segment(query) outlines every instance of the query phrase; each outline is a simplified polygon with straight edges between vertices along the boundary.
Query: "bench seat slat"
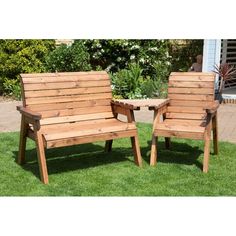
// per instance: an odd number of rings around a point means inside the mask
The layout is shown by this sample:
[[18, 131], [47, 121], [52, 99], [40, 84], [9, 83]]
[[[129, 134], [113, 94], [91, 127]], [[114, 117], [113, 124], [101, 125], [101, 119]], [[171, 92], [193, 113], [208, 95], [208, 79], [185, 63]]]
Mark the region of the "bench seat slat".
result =
[[87, 127], [78, 129], [76, 128], [73, 130], [61, 131], [59, 129], [57, 133], [55, 133], [43, 134], [46, 140], [46, 141], [50, 141], [54, 140], [71, 138], [83, 136], [96, 135], [106, 133], [122, 131], [135, 130], [135, 125], [131, 123], [115, 123], [114, 121], [114, 124], [110, 124], [109, 122], [109, 125], [105, 123], [96, 126], [92, 125], [87, 125]]
[[131, 137], [137, 135], [137, 130], [127, 130], [125, 131], [121, 131], [106, 133], [94, 135], [77, 137], [72, 138], [68, 139], [63, 139], [57, 140], [47, 141], [46, 145], [47, 148], [51, 148], [60, 147], [69, 146], [77, 144], [89, 143], [98, 141], [111, 140], [120, 138]]

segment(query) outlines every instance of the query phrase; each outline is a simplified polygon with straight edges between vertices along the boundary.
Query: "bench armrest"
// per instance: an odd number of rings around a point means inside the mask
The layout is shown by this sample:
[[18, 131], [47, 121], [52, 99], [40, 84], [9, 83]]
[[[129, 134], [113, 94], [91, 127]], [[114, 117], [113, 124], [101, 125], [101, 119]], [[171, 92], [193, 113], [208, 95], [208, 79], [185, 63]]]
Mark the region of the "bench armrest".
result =
[[22, 106], [17, 106], [17, 109], [20, 113], [28, 118], [38, 121], [39, 120], [42, 118], [42, 115], [39, 113], [31, 110]]
[[140, 107], [136, 106], [134, 106], [134, 105], [119, 101], [113, 100], [111, 102], [112, 105], [116, 105], [126, 109], [133, 110], [140, 110]]
[[207, 111], [205, 112], [212, 114], [216, 112], [220, 104], [219, 105], [219, 101], [215, 100], [214, 102], [210, 103], [208, 103], [205, 107], [204, 105], [204, 109]]
[[157, 110], [166, 106], [169, 105], [170, 99], [165, 99], [167, 100], [158, 105], [153, 105], [149, 106], [149, 110]]

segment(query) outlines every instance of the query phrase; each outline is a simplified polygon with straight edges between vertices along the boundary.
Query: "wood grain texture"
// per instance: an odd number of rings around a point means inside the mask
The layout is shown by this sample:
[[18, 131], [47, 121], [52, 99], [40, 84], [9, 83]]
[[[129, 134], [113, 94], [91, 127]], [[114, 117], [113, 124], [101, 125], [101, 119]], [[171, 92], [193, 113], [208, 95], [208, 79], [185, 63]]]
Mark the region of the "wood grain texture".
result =
[[[36, 146], [41, 180], [43, 183], [48, 184], [48, 175], [44, 148], [51, 148], [68, 146], [98, 141], [106, 141], [106, 151], [111, 151], [113, 139], [130, 137], [135, 159], [135, 163], [140, 167], [142, 163], [138, 139], [137, 130], [131, 108], [123, 105], [118, 107], [112, 103], [112, 96], [111, 85], [109, 75], [105, 72], [94, 72], [79, 72], [47, 73], [23, 74], [21, 76], [23, 107], [18, 109], [22, 114], [22, 120], [18, 163], [24, 162], [26, 139], [27, 136], [36, 142]], [[117, 113], [122, 113], [127, 116], [128, 123], [117, 120]]]

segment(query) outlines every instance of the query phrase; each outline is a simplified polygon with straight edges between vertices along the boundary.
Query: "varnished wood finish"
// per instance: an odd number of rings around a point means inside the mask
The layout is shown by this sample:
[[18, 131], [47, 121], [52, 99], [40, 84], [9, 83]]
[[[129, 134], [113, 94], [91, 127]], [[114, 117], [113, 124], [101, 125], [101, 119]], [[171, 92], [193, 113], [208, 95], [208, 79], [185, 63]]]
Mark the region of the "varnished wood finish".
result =
[[214, 84], [215, 76], [213, 73], [173, 72], [169, 78], [168, 94], [169, 102], [166, 106], [166, 111], [156, 108], [156, 112], [164, 117], [162, 122], [158, 119], [154, 120], [153, 126], [152, 143], [150, 165], [154, 165], [156, 162], [155, 156], [157, 155], [156, 146], [156, 138], [160, 136], [164, 136], [166, 145], [168, 148], [169, 144], [168, 138], [172, 137], [204, 140], [205, 144], [204, 151], [203, 172], [208, 172], [210, 146], [211, 130], [213, 127], [214, 152], [218, 153], [217, 115], [216, 111], [219, 105], [214, 99]]
[[217, 155], [219, 151], [218, 142], [218, 126], [217, 115], [217, 111], [213, 116], [212, 121], [213, 137], [214, 153], [216, 155]]
[[[49, 73], [21, 74], [21, 80], [22, 88], [23, 106], [16, 108], [22, 113], [22, 118], [19, 153], [18, 162], [23, 164], [25, 157], [26, 136], [30, 138], [36, 142], [36, 147], [37, 151], [40, 174], [42, 182], [48, 184], [48, 177], [45, 153], [45, 148], [51, 148], [67, 146], [98, 141], [106, 141], [105, 150], [111, 152], [113, 139], [130, 137], [134, 155], [135, 163], [140, 166], [142, 161], [138, 140], [137, 129], [134, 121], [134, 117], [130, 107], [121, 103], [117, 103], [112, 101], [111, 85], [109, 76], [105, 71], [99, 72], [81, 72]], [[128, 122], [122, 122], [116, 118], [119, 113], [126, 115]]]
[[25, 118], [23, 115], [21, 118], [20, 138], [19, 146], [18, 161], [17, 159], [18, 164], [21, 164], [25, 163], [25, 153], [26, 145], [27, 133], [28, 125], [25, 120]]

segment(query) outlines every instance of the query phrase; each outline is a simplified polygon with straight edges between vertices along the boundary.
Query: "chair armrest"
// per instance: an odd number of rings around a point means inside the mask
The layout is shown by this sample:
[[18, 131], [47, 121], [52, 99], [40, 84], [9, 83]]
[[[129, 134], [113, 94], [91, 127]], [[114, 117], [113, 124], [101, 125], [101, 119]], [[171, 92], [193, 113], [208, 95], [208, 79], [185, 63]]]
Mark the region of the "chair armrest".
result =
[[219, 101], [215, 100], [214, 102], [210, 103], [209, 103], [205, 106], [202, 108], [206, 110], [206, 112], [212, 114], [216, 112], [220, 104], [219, 105]]
[[28, 118], [32, 119], [36, 121], [40, 120], [42, 117], [43, 116], [39, 113], [31, 110], [22, 106], [17, 106], [17, 109], [20, 113]]
[[170, 101], [170, 99], [166, 99], [165, 101], [158, 105], [153, 105], [149, 106], [149, 110], [157, 110], [164, 107], [168, 105]]
[[119, 101], [113, 100], [112, 99], [111, 104], [114, 105], [119, 106], [126, 109], [133, 110], [140, 110], [140, 107], [127, 103]]

